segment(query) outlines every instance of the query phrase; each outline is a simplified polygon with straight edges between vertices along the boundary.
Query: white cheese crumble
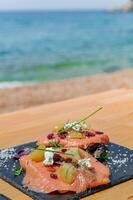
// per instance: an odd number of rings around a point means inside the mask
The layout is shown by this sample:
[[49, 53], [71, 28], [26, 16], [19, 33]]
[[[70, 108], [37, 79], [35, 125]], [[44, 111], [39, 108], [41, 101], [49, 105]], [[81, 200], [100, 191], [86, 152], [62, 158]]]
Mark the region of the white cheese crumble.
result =
[[64, 129], [71, 128], [71, 126], [73, 130], [78, 131], [81, 129], [81, 124], [77, 124], [76, 125], [77, 121], [73, 121], [75, 122], [65, 124], [64, 127]]
[[48, 150], [53, 150], [53, 148], [46, 148], [46, 150], [44, 153], [45, 160], [43, 162], [44, 165], [53, 165], [54, 161], [53, 159], [54, 153], [52, 152], [46, 151]]
[[82, 168], [91, 169], [92, 168], [91, 159], [89, 158], [87, 159], [82, 159], [78, 161], [78, 163], [81, 167]]

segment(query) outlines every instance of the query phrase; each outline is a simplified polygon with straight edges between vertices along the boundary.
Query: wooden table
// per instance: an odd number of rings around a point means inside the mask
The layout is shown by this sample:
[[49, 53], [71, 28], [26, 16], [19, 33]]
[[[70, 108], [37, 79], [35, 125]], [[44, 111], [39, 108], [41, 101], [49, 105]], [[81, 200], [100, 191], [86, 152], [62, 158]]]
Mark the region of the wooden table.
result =
[[[78, 119], [85, 116], [89, 113], [103, 105], [104, 109], [91, 118], [90, 121], [92, 127], [102, 130], [108, 133], [112, 142], [118, 143], [132, 149], [133, 147], [133, 90], [120, 89], [122, 90], [116, 90], [78, 98], [42, 106], [32, 108], [8, 114], [0, 115], [0, 148], [12, 146], [29, 142], [35, 140], [42, 135], [48, 133], [54, 125], [58, 124], [61, 121], [73, 120]], [[83, 199], [90, 200], [129, 200], [133, 199], [133, 180], [127, 182], [101, 192], [95, 194]], [[31, 198], [27, 196], [4, 181], [0, 180], [0, 192], [14, 200], [30, 200]]]

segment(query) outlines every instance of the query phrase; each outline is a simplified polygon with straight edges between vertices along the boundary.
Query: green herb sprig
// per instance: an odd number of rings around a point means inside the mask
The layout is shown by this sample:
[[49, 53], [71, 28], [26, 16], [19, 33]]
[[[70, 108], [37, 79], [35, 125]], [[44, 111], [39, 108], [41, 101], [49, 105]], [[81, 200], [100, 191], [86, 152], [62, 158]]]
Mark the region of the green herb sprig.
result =
[[50, 147], [43, 147], [37, 148], [39, 147], [35, 148], [31, 148], [34, 150], [38, 150], [51, 152], [57, 154], [63, 154], [69, 156], [74, 156], [74, 155], [69, 153], [56, 151], [57, 150], [48, 149], [46, 149]]
[[56, 151], [55, 150], [51, 150], [46, 148], [36, 148], [39, 150], [51, 152], [58, 154], [62, 154], [70, 156], [74, 156], [74, 155], [69, 153]]
[[23, 172], [23, 170], [21, 166], [20, 168], [15, 171], [15, 176], [18, 176], [22, 174]]
[[58, 131], [58, 135], [60, 135], [67, 131], [71, 130], [74, 126], [81, 123], [85, 121], [92, 116], [98, 112], [102, 109], [104, 108], [102, 107], [100, 107], [100, 108], [90, 114], [86, 117], [74, 123], [74, 124], [67, 128], [65, 128], [62, 130]]
[[63, 148], [64, 146], [60, 144], [58, 144], [54, 141], [49, 142], [48, 144], [53, 146], [55, 148]]
[[99, 161], [103, 162], [107, 160], [109, 156], [109, 154], [107, 153], [106, 153], [96, 156], [96, 159]]

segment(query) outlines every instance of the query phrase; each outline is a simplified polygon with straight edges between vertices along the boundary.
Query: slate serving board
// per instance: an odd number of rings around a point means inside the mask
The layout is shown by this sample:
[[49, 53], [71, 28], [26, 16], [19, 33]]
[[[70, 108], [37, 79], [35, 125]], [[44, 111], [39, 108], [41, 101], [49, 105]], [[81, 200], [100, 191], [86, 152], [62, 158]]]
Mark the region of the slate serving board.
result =
[[4, 195], [2, 194], [0, 194], [0, 200], [12, 200], [10, 199]]
[[[105, 164], [109, 167], [111, 171], [111, 175], [110, 177], [111, 181], [108, 185], [102, 186], [76, 194], [74, 193], [59, 194], [59, 193], [48, 194], [40, 193], [35, 192], [23, 187], [22, 182], [22, 181], [24, 174], [20, 175], [21, 176], [15, 177], [14, 174], [15, 170], [19, 167], [19, 162], [14, 160], [11, 155], [9, 159], [4, 161], [2, 155], [0, 158], [0, 178], [1, 178], [20, 190], [35, 200], [77, 200], [82, 198], [100, 191], [111, 187], [115, 185], [119, 184], [128, 180], [133, 179], [133, 150], [131, 150], [127, 148], [113, 143], [109, 143], [107, 146], [107, 149], [109, 153], [109, 157], [106, 161]], [[24, 148], [30, 147], [35, 147], [35, 142], [31, 142], [33, 143], [30, 143], [18, 146], [13, 149], [8, 149], [10, 153], [11, 152], [14, 151], [14, 153]], [[0, 155], [1, 153], [4, 150], [0, 150]]]

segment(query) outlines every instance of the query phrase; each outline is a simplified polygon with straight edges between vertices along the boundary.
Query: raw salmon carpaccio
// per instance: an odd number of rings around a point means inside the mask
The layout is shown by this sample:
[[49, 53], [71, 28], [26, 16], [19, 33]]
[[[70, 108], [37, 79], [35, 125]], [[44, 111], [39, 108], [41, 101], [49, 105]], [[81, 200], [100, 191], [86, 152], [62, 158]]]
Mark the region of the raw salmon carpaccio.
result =
[[[76, 193], [84, 191], [87, 189], [93, 188], [97, 186], [104, 185], [108, 184], [110, 182], [109, 175], [110, 177], [110, 172], [108, 167], [99, 162], [88, 153], [83, 150], [81, 150], [86, 158], [90, 158], [91, 159], [92, 167], [93, 170], [84, 170], [81, 168], [77, 168], [77, 174], [75, 179], [73, 183], [72, 184], [68, 184], [62, 181], [62, 180], [58, 171], [59, 167], [60, 166], [51, 166], [49, 167], [44, 165], [43, 162], [36, 162], [31, 160], [30, 156], [27, 155], [20, 158], [20, 163], [21, 167], [25, 170], [26, 174], [23, 180], [23, 185], [29, 189], [30, 189], [37, 192], [49, 193], [57, 191], [63, 193], [61, 192], [66, 192], [71, 191], [76, 192]], [[57, 179], [55, 179], [51, 178], [51, 173], [54, 173], [53, 172], [57, 175]]]
[[[59, 137], [57, 133], [51, 133], [51, 137], [48, 137], [48, 135], [45, 135], [38, 139], [37, 143], [38, 147], [40, 145], [51, 146], [53, 146], [49, 144], [52, 142], [56, 142], [54, 143], [60, 144], [66, 147], [79, 147], [84, 149], [88, 149], [87, 148], [96, 144], [107, 144], [109, 143], [109, 139], [108, 135], [105, 134], [105, 133], [97, 131], [91, 130], [88, 131], [88, 136], [85, 136], [85, 138], [79, 139], [73, 139], [69, 138], [69, 135], [65, 137], [60, 136]], [[89, 134], [90, 132], [90, 136]]]

